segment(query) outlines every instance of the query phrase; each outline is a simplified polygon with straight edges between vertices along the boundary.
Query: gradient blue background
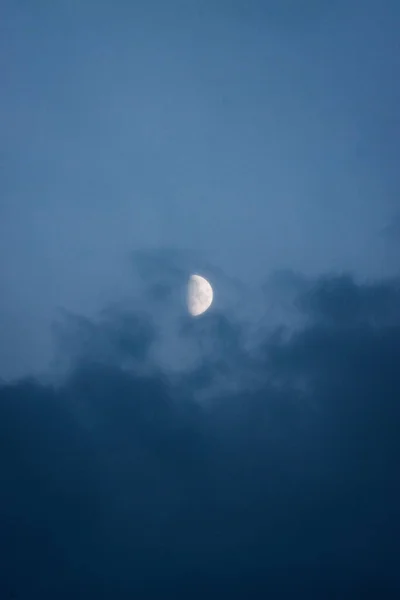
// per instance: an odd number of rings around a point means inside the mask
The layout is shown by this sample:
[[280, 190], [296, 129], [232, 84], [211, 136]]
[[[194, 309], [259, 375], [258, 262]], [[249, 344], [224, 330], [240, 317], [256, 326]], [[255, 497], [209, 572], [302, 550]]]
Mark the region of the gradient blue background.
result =
[[[203, 0], [105, 0], [2, 0], [0, 16], [0, 600], [114, 600], [197, 599], [398, 600], [400, 596], [400, 436], [400, 206], [399, 202], [400, 8], [399, 0]], [[186, 278], [195, 270], [211, 279], [216, 302], [202, 318], [192, 320], [185, 308]]]

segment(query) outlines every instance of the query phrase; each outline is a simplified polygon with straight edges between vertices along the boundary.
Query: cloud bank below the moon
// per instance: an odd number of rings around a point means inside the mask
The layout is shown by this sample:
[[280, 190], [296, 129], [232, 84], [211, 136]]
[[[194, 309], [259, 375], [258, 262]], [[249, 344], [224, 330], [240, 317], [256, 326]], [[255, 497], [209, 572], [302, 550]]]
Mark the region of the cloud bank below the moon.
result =
[[[56, 386], [30, 380], [18, 381], [0, 386], [1, 469], [5, 483], [1, 501], [1, 554], [6, 588], [16, 588], [21, 597], [33, 591], [42, 598], [67, 598], [82, 589], [97, 598], [161, 595], [174, 598], [228, 592], [235, 598], [258, 592], [281, 598], [316, 592], [322, 597], [388, 597], [400, 588], [395, 562], [399, 552], [399, 491], [396, 480], [400, 449], [397, 427], [400, 416], [400, 289], [397, 280], [359, 286], [350, 276], [332, 276], [306, 281], [287, 275], [285, 280], [297, 289], [296, 309], [302, 316], [302, 325], [288, 333], [280, 327], [271, 333], [263, 329], [255, 347], [246, 351], [244, 325], [216, 313], [202, 323], [182, 319], [183, 334], [201, 338], [210, 349], [190, 368], [169, 378], [151, 353], [159, 331], [150, 314], [116, 308], [106, 311], [97, 322], [70, 316], [68, 323], [71, 366]], [[235, 377], [243, 383], [234, 390], [222, 385], [205, 404], [197, 402], [199, 392], [213, 388], [215, 379]], [[156, 291], [149, 286], [148, 294], [165, 307], [168, 284]], [[171, 279], [180, 280], [180, 269], [171, 266]]]

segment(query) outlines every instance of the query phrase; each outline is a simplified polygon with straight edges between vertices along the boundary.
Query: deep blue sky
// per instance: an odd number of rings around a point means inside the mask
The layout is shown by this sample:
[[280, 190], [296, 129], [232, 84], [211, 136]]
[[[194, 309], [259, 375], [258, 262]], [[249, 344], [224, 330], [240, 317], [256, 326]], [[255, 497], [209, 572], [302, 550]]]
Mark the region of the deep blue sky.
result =
[[313, 275], [332, 270], [349, 270], [361, 276], [379, 276], [396, 271], [396, 242], [382, 233], [398, 212], [398, 108], [400, 99], [398, 35], [399, 11], [396, 1], [301, 2], [290, 0], [236, 2], [152, 1], [148, 2], [106, 1], [31, 2], [4, 0], [1, 13], [2, 92], [0, 102], [1, 157], [0, 248], [1, 325], [0, 374], [5, 377], [44, 368], [50, 358], [50, 325], [58, 307], [89, 313], [126, 292], [133, 283], [125, 261], [130, 251], [165, 247], [193, 250], [204, 260], [248, 285], [257, 286], [276, 269], [287, 268]]
[[[397, 1], [287, 0], [59, 1], [3, 0], [0, 18], [0, 600], [88, 600], [251, 599], [396, 600], [400, 597], [398, 558], [400, 554], [400, 359], [399, 52], [400, 6]], [[211, 279], [216, 300], [205, 316], [192, 320], [184, 306], [185, 284], [193, 269]]]

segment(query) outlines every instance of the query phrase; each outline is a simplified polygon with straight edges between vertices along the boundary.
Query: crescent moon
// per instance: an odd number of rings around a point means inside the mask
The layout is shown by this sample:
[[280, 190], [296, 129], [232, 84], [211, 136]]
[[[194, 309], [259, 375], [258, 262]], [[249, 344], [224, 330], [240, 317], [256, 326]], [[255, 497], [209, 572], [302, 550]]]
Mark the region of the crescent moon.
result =
[[211, 306], [213, 299], [213, 290], [211, 284], [203, 277], [194, 273], [189, 280], [187, 301], [189, 313], [193, 316], [198, 316], [204, 313]]

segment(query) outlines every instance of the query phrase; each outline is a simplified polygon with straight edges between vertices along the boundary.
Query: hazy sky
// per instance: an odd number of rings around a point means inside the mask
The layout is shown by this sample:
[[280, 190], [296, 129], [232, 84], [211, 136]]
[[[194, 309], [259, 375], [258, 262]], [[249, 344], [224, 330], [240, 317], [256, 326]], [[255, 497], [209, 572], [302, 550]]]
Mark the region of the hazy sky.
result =
[[398, 213], [399, 107], [400, 94], [398, 30], [400, 11], [397, 1], [348, 0], [299, 2], [295, 0], [257, 1], [97, 1], [39, 2], [7, 0], [2, 2], [0, 46], [2, 81], [0, 104], [1, 169], [0, 226], [0, 376], [6, 377], [44, 367], [50, 356], [50, 326], [58, 306], [88, 314], [126, 293], [132, 284], [127, 258], [132, 251], [166, 247], [192, 250], [223, 273], [253, 287], [260, 285], [275, 269], [288, 268], [311, 276], [333, 270], [349, 270], [360, 276], [380, 276], [398, 272], [398, 235], [386, 235]]
[[[400, 208], [399, 204], [400, 8], [398, 0], [152, 0], [3, 0], [0, 11], [0, 489], [0, 600], [92, 598], [98, 600], [291, 598], [400, 599], [398, 559], [400, 552], [400, 404]], [[193, 269], [211, 279], [216, 300], [203, 317], [192, 319], [184, 308], [185, 283]], [[49, 363], [50, 378], [20, 378], [32, 372], [45, 373]], [[56, 361], [52, 361], [52, 340], [57, 339]]]

